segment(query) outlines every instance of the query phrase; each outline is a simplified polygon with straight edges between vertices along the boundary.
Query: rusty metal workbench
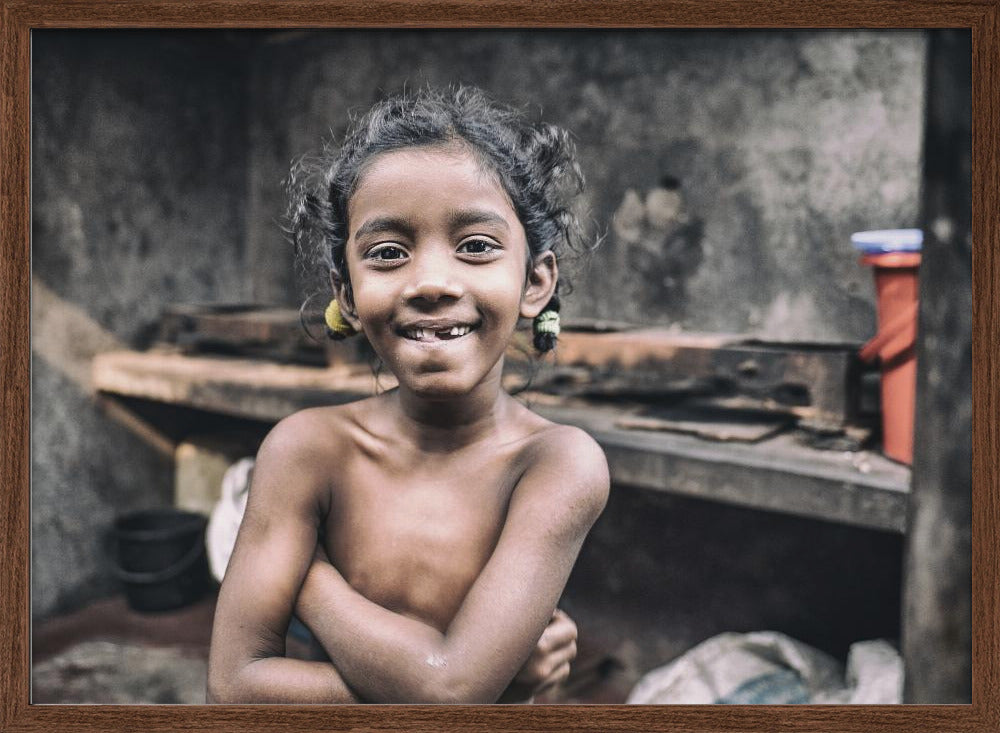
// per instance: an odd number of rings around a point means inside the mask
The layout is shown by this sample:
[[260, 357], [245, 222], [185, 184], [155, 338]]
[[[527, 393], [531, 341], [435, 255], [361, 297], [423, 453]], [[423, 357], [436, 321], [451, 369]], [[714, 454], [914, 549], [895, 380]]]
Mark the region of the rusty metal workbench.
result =
[[[536, 411], [554, 421], [576, 425], [588, 431], [605, 449], [614, 485], [634, 487], [898, 533], [905, 533], [911, 471], [875, 453], [823, 451], [799, 445], [790, 434], [781, 434], [755, 444], [721, 443], [681, 434], [624, 429], [615, 425], [622, 412], [607, 406], [564, 406], [526, 399]], [[96, 356], [92, 373], [96, 390], [107, 396], [133, 398], [263, 422], [275, 422], [297, 410], [318, 405], [339, 404], [370, 395], [376, 383], [370, 373], [233, 358], [193, 356], [171, 353], [122, 351]]]

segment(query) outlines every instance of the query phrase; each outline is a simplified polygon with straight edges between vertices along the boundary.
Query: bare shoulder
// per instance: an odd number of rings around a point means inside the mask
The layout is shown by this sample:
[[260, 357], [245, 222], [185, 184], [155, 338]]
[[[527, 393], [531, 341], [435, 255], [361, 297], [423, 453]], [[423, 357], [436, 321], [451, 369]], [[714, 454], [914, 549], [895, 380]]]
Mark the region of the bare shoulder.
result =
[[349, 413], [344, 406], [305, 409], [288, 416], [277, 423], [262, 442], [257, 461], [264, 460], [296, 461], [306, 458], [319, 458], [336, 448], [338, 442], [330, 439], [342, 434], [349, 421]]
[[546, 464], [550, 464], [570, 472], [581, 472], [585, 474], [597, 473], [607, 476], [607, 462], [602, 448], [587, 432], [577, 427], [545, 421], [545, 425], [532, 436], [532, 451], [537, 461]]
[[607, 460], [599, 444], [586, 432], [580, 428], [545, 421], [545, 425], [533, 435], [530, 442], [528, 464], [523, 478], [530, 481], [532, 492], [544, 493], [546, 503], [568, 513], [567, 519], [585, 523], [588, 528], [601, 512], [607, 502], [610, 481]]
[[274, 502], [302, 500], [325, 503], [325, 492], [332, 474], [331, 467], [337, 465], [344, 442], [338, 438], [343, 434], [350, 419], [348, 413], [341, 407], [320, 407], [299, 411], [279, 421], [266, 436], [257, 453], [250, 497], [259, 501], [267, 496]]

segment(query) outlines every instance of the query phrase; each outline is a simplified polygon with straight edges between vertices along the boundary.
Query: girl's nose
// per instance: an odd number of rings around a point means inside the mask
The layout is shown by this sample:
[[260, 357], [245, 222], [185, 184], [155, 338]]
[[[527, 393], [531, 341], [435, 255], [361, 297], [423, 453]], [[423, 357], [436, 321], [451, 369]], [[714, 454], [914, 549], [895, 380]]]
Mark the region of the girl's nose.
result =
[[443, 276], [443, 272], [436, 275], [431, 274], [413, 282], [404, 289], [403, 296], [407, 301], [422, 300], [429, 302], [436, 302], [442, 299], [459, 299], [463, 293], [463, 289], [459, 283]]
[[442, 299], [458, 299], [464, 294], [464, 289], [458, 279], [454, 277], [448, 266], [437, 258], [429, 258], [422, 266], [411, 270], [414, 277], [404, 289], [402, 295], [406, 301], [423, 300], [429, 302], [436, 302]]

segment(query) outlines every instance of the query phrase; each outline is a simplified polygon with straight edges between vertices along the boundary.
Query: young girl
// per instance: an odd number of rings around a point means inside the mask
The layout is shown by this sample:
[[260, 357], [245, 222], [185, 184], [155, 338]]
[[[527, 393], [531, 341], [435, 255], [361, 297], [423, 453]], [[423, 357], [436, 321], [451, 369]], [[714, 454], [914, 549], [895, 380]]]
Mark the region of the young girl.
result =
[[[388, 98], [355, 123], [336, 158], [327, 161], [319, 191], [301, 195], [291, 225], [299, 245], [319, 241], [327, 255], [335, 297], [327, 313], [327, 324], [337, 337], [361, 331], [399, 383], [393, 390], [353, 404], [304, 410], [278, 423], [259, 450], [247, 509], [218, 600], [209, 667], [210, 702], [269, 702], [496, 703], [541, 642], [585, 536], [606, 503], [609, 479], [603, 452], [585, 432], [539, 418], [500, 388], [504, 356], [520, 318], [533, 319], [536, 349], [551, 350], [558, 334], [557, 255], [580, 237], [569, 203], [583, 184], [568, 135], [557, 127], [529, 124], [513, 109], [494, 103], [474, 89]], [[293, 613], [306, 624], [329, 655], [329, 663], [284, 658], [285, 633]], [[557, 643], [566, 661], [576, 653], [573, 644]]]

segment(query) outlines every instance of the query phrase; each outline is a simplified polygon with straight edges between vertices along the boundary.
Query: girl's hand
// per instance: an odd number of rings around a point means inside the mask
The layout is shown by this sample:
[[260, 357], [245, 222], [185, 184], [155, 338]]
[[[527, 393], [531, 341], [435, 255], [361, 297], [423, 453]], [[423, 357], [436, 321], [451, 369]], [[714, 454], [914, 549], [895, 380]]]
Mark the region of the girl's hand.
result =
[[575, 622], [562, 610], [556, 609], [532, 653], [502, 697], [501, 702], [524, 702], [550, 689], [568, 678], [571, 662], [576, 658], [578, 630]]
[[[556, 609], [538, 641], [530, 656], [502, 696], [499, 702], [518, 703], [530, 702], [536, 696], [548, 691], [568, 678], [571, 664], [577, 654], [578, 628], [570, 616], [560, 609]], [[314, 549], [313, 565], [331, 565], [321, 540]], [[302, 613], [307, 609], [298, 604], [297, 612]], [[308, 580], [302, 590], [307, 593]]]
[[[576, 658], [578, 630], [574, 621], [562, 609], [556, 609], [543, 632], [530, 656], [502, 696], [501, 702], [529, 702], [532, 698], [545, 692], [567, 679], [570, 672], [570, 664]], [[313, 565], [332, 565], [321, 540], [316, 545], [312, 561]], [[307, 609], [298, 604], [297, 610], [300, 614]], [[308, 592], [308, 579], [302, 590]]]
[[[504, 697], [524, 700], [541, 694], [567, 679], [570, 671], [570, 664], [576, 658], [578, 630], [574, 621], [562, 609], [556, 609], [538, 641], [531, 655], [513, 680]], [[314, 549], [313, 564], [331, 564], [321, 540]]]

